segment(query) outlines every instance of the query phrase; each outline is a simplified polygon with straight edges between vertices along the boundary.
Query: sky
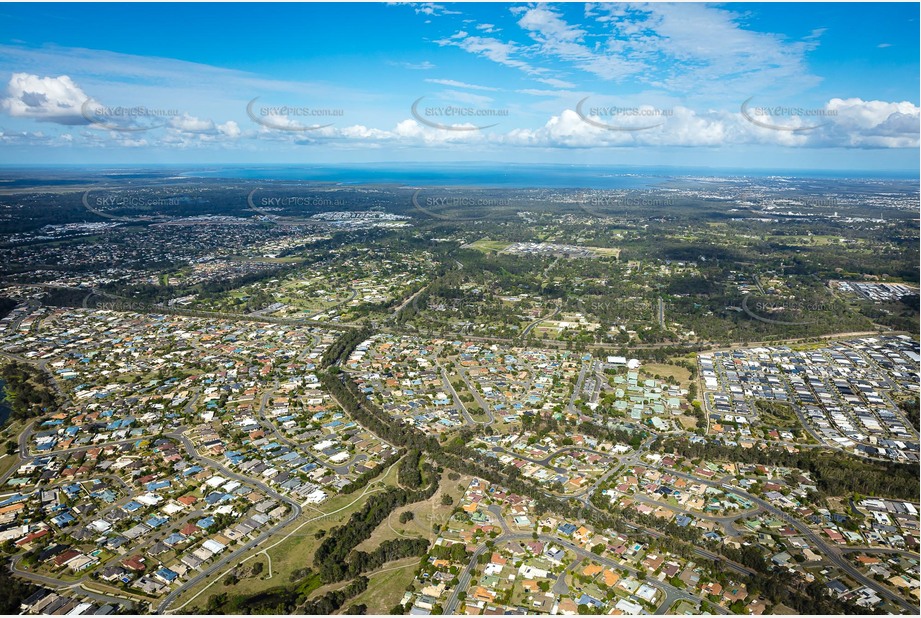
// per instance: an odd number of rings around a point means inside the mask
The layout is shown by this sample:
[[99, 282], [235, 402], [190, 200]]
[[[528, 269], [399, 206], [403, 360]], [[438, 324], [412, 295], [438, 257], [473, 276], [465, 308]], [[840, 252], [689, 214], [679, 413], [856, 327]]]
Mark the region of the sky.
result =
[[557, 163], [614, 166], [701, 166], [760, 169], [919, 170], [919, 7], [918, 3], [612, 3], [525, 4], [521, 3], [205, 4], [6, 4], [0, 5], [0, 164], [267, 164], [401, 162]]

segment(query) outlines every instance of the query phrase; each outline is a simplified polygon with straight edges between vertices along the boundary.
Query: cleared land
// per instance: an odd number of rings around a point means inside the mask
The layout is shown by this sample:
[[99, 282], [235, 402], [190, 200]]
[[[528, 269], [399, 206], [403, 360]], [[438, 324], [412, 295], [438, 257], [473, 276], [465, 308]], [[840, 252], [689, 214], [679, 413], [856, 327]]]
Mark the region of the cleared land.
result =
[[484, 238], [463, 246], [465, 248], [477, 250], [485, 253], [491, 251], [500, 252], [512, 245], [514, 243], [503, 241], [499, 241], [491, 240], [487, 238]]

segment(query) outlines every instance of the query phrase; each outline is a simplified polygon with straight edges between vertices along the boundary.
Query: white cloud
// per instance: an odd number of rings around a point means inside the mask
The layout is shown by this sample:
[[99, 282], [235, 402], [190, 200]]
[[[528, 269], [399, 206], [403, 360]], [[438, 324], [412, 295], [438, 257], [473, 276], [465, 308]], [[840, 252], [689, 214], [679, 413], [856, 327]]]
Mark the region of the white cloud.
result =
[[539, 82], [558, 88], [564, 89], [568, 89], [575, 88], [577, 85], [571, 82], [555, 78], [534, 78]]
[[439, 94], [438, 98], [442, 100], [449, 101], [453, 105], [460, 103], [464, 103], [476, 106], [484, 106], [493, 102], [495, 100], [488, 96], [475, 94], [468, 92], [453, 90], [447, 90]]
[[544, 5], [540, 5], [532, 8], [516, 7], [511, 9], [514, 14], [523, 14], [518, 22], [519, 26], [533, 33], [535, 37], [554, 42], [572, 42], [581, 41], [585, 35], [586, 31], [568, 24], [556, 12]]
[[280, 104], [335, 108], [342, 107], [344, 102], [362, 101], [374, 104], [385, 96], [380, 93], [353, 87], [354, 82], [333, 83], [321, 81], [286, 81], [238, 70], [163, 57], [138, 56], [108, 51], [78, 48], [42, 48], [30, 49], [0, 44], [0, 71], [23, 72], [39, 75], [68, 75], [96, 100], [112, 106], [143, 106], [154, 109], [166, 109], [201, 117], [245, 119], [245, 105], [255, 97]]
[[216, 127], [219, 133], [228, 137], [232, 138], [236, 138], [240, 136], [242, 132], [237, 123], [231, 120], [225, 123], [217, 125]]
[[744, 15], [711, 5], [682, 3], [672, 4], [650, 3], [639, 5], [594, 4], [599, 23], [606, 23], [609, 37], [605, 44], [611, 53], [628, 54], [641, 60], [642, 69], [634, 76], [638, 79], [676, 92], [694, 93], [705, 83], [712, 92], [754, 92], [767, 88], [777, 89], [784, 85], [800, 90], [818, 83], [818, 78], [810, 74], [804, 55], [817, 47], [821, 30], [816, 30], [804, 41], [789, 41], [780, 35], [749, 30], [742, 25]]
[[413, 8], [415, 13], [418, 14], [433, 16], [448, 15], [460, 15], [460, 12], [448, 9], [443, 5], [431, 2], [416, 3], [412, 2], [389, 2], [386, 4], [393, 6], [408, 6]]
[[[377, 123], [375, 114], [357, 114], [359, 102], [373, 109], [383, 96], [335, 86], [271, 80], [253, 74], [168, 59], [136, 57], [90, 50], [37, 50], [30, 56], [18, 48], [0, 45], [2, 63], [22, 63], [13, 74], [0, 105], [11, 118], [76, 126], [87, 125], [80, 108], [93, 92], [92, 100], [183, 110], [142, 135], [51, 127], [45, 133], [5, 129], [0, 137], [4, 144], [49, 146], [187, 148], [229, 144], [323, 144], [359, 148], [390, 144], [396, 147], [459, 144], [494, 144], [556, 148], [602, 148], [612, 146], [676, 146], [725, 147], [737, 144], [755, 144], [794, 148], [827, 148], [872, 149], [917, 148], [919, 144], [919, 106], [908, 101], [895, 102], [843, 97], [830, 99], [822, 105], [829, 113], [820, 118], [793, 116], [776, 120], [776, 125], [798, 127], [822, 124], [811, 131], [793, 132], [760, 127], [747, 121], [735, 106], [689, 104], [653, 88], [631, 95], [617, 95], [620, 105], [650, 104], [675, 110], [662, 127], [641, 131], [610, 131], [587, 124], [573, 112], [576, 101], [591, 94], [567, 90], [573, 83], [537, 71], [526, 61], [533, 48], [470, 35], [462, 30], [439, 44], [459, 47], [529, 73], [535, 81], [553, 88], [518, 89], [514, 92], [534, 97], [518, 108], [516, 98], [508, 102], [513, 114], [486, 131], [448, 131], [425, 126], [413, 119], [397, 120], [407, 112], [405, 108]], [[340, 116], [316, 119], [267, 116], [265, 121], [279, 127], [334, 123], [330, 127], [309, 131], [282, 131], [256, 125], [245, 114], [246, 102], [264, 91], [266, 103], [311, 105], [338, 109], [338, 103], [325, 103], [327, 92], [333, 92], [348, 105], [349, 127]], [[536, 36], [535, 45], [577, 45], [573, 52], [605, 50], [578, 42], [582, 28], [572, 28], [550, 10], [519, 9], [518, 16]], [[493, 99], [478, 93], [504, 90], [459, 80], [430, 79], [425, 81], [449, 88], [437, 95], [447, 101], [483, 107]], [[717, 71], [716, 67], [737, 67], [741, 76], [745, 69], [715, 47], [703, 47], [687, 56], [692, 65], [696, 58], [711, 58], [695, 70]], [[676, 34], [671, 50], [692, 47], [692, 33]], [[457, 128], [493, 123], [485, 119], [475, 119]], [[203, 108], [196, 113], [186, 111], [180, 100]], [[735, 27], [730, 17], [712, 18], [706, 18]], [[593, 6], [600, 20], [614, 14]], [[725, 100], [742, 100], [750, 92], [742, 91]], [[728, 43], [729, 48], [738, 48], [747, 35]], [[775, 66], [779, 70], [785, 55], [777, 52]], [[632, 5], [621, 10], [625, 16], [636, 10]], [[768, 95], [759, 95], [759, 103], [769, 103]], [[89, 73], [72, 73], [73, 67], [81, 67]], [[34, 70], [37, 64], [47, 63], [47, 70]], [[664, 32], [679, 27], [659, 24]], [[797, 64], [791, 61], [782, 71], [790, 71]], [[600, 95], [591, 104], [605, 105]], [[760, 45], [769, 47], [772, 42], [758, 39]], [[678, 10], [653, 7], [661, 12]], [[110, 82], [98, 81], [103, 74]]]
[[13, 73], [7, 87], [7, 95], [0, 103], [0, 107], [11, 116], [29, 118], [44, 122], [50, 122], [65, 125], [85, 125], [89, 123], [82, 113], [82, 107], [89, 99], [82, 89], [76, 85], [69, 76], [45, 77], [27, 73]]
[[901, 148], [918, 148], [921, 129], [921, 108], [910, 102], [865, 101], [859, 98], [840, 99], [834, 97], [825, 107], [836, 114], [827, 125], [821, 126], [822, 134], [826, 139], [826, 145], [833, 144], [856, 147]]
[[[689, 147], [724, 147], [733, 145], [752, 144], [807, 148], [917, 148], [919, 144], [919, 115], [921, 108], [908, 102], [864, 101], [860, 99], [831, 99], [824, 108], [837, 115], [824, 115], [825, 123], [812, 130], [797, 132], [766, 128], [751, 123], [740, 113], [721, 110], [709, 110], [700, 114], [684, 106], [673, 107], [661, 126], [639, 131], [613, 130], [597, 127], [585, 121], [573, 110], [567, 109], [551, 117], [543, 126], [536, 129], [515, 129], [499, 137], [502, 142], [511, 145], [556, 148], [600, 148], [616, 146]], [[777, 126], [791, 127], [816, 126], [815, 117], [791, 117], [785, 122], [776, 119]], [[592, 117], [596, 120], [620, 129], [638, 125], [632, 120], [623, 118], [619, 121]]]
[[68, 134], [58, 135], [54, 135], [39, 131], [16, 131], [0, 130], [0, 143], [10, 146], [69, 146], [72, 142], [72, 136]]
[[512, 9], [513, 13], [522, 14], [517, 24], [525, 30], [538, 45], [540, 55], [547, 55], [575, 65], [578, 68], [604, 79], [616, 79], [635, 74], [641, 70], [643, 65], [620, 54], [601, 53], [585, 44], [584, 40], [587, 33], [584, 29], [570, 25], [554, 10], [544, 5], [527, 8], [520, 7]]
[[426, 82], [438, 84], [453, 87], [487, 91], [498, 91], [498, 88], [479, 85], [448, 79], [425, 79]]
[[387, 63], [395, 66], [399, 66], [406, 69], [413, 70], [430, 70], [436, 68], [436, 65], [431, 62], [426, 60], [418, 63], [414, 63], [405, 61], [401, 62], [396, 62], [390, 61]]
[[568, 91], [542, 89], [520, 89], [515, 92], [532, 96], [551, 97], [557, 97], [568, 96], [572, 93]]
[[827, 28], [817, 28], [812, 30], [810, 34], [804, 37], [804, 40], [815, 40], [820, 38], [827, 30]]
[[[511, 12], [518, 17], [517, 24], [533, 42], [528, 45], [492, 37], [475, 36], [463, 31], [435, 42], [442, 46], [454, 46], [499, 64], [561, 82], [548, 67], [553, 62], [564, 63], [569, 71], [581, 71], [596, 78], [620, 83], [629, 80], [693, 99], [716, 101], [770, 89], [778, 93], [799, 92], [818, 84], [819, 78], [811, 74], [806, 63], [806, 54], [817, 47], [825, 29], [817, 27], [800, 41], [791, 41], [780, 35], [746, 29], [744, 14], [710, 5], [681, 3], [615, 4], [586, 4], [585, 15], [590, 21], [579, 25], [568, 23], [556, 6], [543, 4], [512, 8]], [[547, 82], [548, 86], [573, 87], [569, 81], [565, 85]]]
[[460, 31], [449, 37], [434, 41], [441, 46], [453, 46], [458, 47], [472, 54], [480, 56], [502, 65], [518, 69], [530, 74], [540, 74], [546, 71], [514, 57], [523, 53], [519, 46], [511, 42], [504, 42], [492, 37], [483, 37], [471, 35], [464, 31]]
[[448, 9], [445, 6], [429, 2], [427, 3], [423, 3], [415, 6], [415, 13], [420, 14], [431, 15], [435, 16], [442, 15], [458, 15], [462, 14], [461, 12]]
[[171, 119], [169, 124], [172, 128], [182, 132], [193, 133], [210, 133], [215, 131], [215, 125], [213, 121], [205, 119], [201, 119], [187, 114]]

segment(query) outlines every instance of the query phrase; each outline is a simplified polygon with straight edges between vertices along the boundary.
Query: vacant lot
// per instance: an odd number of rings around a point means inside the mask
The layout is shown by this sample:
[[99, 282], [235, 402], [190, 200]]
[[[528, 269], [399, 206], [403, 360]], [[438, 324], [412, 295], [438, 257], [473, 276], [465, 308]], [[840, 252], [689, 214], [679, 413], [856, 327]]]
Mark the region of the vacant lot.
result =
[[791, 405], [773, 401], [758, 400], [754, 403], [759, 414], [759, 420], [762, 425], [773, 427], [786, 429], [788, 428], [800, 428], [799, 420]]
[[[358, 545], [357, 550], [369, 552], [376, 548], [382, 541], [398, 538], [426, 538], [433, 542], [437, 535], [433, 530], [435, 524], [443, 525], [448, 521], [451, 513], [470, 481], [470, 476], [461, 476], [459, 480], [451, 481], [448, 477], [451, 471], [444, 471], [441, 477], [438, 491], [428, 500], [407, 505], [394, 511], [381, 525], [377, 527], [371, 537]], [[399, 516], [406, 511], [412, 512], [414, 516], [412, 520], [404, 524], [400, 522]], [[445, 493], [452, 498], [452, 505], [442, 505], [442, 497]]]
[[343, 611], [352, 604], [367, 604], [367, 614], [389, 614], [390, 610], [401, 600], [404, 592], [412, 581], [419, 562], [419, 558], [409, 558], [384, 565], [379, 571], [368, 575], [370, 581], [367, 590], [349, 601]]
[[663, 379], [667, 379], [669, 377], [674, 377], [682, 388], [687, 388], [690, 382], [690, 371], [683, 367], [667, 364], [642, 364], [641, 369], [642, 373], [647, 374], [651, 376], [658, 375]]
[[499, 252], [509, 247], [512, 243], [505, 241], [499, 241], [491, 240], [487, 238], [484, 238], [465, 245], [465, 248], [477, 250], [485, 253], [490, 251]]

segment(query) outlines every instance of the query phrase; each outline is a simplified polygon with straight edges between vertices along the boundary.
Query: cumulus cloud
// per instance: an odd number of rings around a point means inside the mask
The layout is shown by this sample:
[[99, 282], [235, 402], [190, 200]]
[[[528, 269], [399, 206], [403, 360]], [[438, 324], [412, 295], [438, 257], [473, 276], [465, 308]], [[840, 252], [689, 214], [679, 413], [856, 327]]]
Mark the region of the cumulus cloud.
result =
[[82, 107], [90, 98], [74, 82], [69, 76], [45, 77], [27, 73], [13, 73], [7, 87], [7, 95], [0, 103], [0, 107], [11, 116], [16, 117], [30, 118], [40, 121], [72, 126], [89, 124], [82, 112]]
[[827, 109], [835, 113], [831, 122], [822, 127], [827, 135], [829, 145], [833, 144], [856, 147], [902, 148], [918, 148], [921, 129], [921, 108], [910, 102], [865, 101], [859, 98], [840, 99], [835, 97], [826, 105]]
[[[79, 131], [48, 127], [49, 133], [5, 130], [0, 135], [2, 143], [63, 146], [185, 148], [214, 144], [274, 143], [283, 144], [325, 144], [339, 147], [360, 148], [493, 144], [510, 146], [551, 148], [664, 147], [723, 147], [748, 144], [794, 148], [905, 149], [919, 147], [921, 108], [910, 101], [887, 101], [842, 97], [829, 99], [817, 107], [823, 114], [769, 118], [768, 127], [751, 122], [736, 106], [675, 105], [676, 98], [655, 90], [629, 96], [617, 95], [621, 106], [645, 107], [637, 101], [647, 101], [670, 112], [660, 117], [596, 117], [597, 121], [628, 129], [643, 125], [662, 124], [645, 130], [610, 130], [587, 121], [577, 113], [576, 102], [591, 94], [563, 90], [572, 83], [545, 75], [534, 79], [558, 90], [534, 88], [514, 90], [536, 98], [525, 111], [512, 103], [511, 115], [498, 118], [447, 118], [444, 123], [455, 129], [471, 129], [499, 121], [497, 126], [484, 130], [450, 130], [429, 126], [415, 118], [392, 118], [387, 124], [365, 120], [345, 126], [342, 117], [261, 116], [267, 127], [251, 123], [242, 112], [239, 117], [213, 110], [204, 114], [172, 113], [149, 127], [142, 137], [113, 131]], [[89, 125], [81, 110], [86, 101], [98, 104], [67, 74], [51, 76], [21, 71], [13, 73], [0, 106], [10, 117], [74, 127]], [[441, 105], [437, 100], [470, 107], [497, 107], [487, 94], [504, 89], [449, 79], [430, 79], [425, 82], [450, 87], [426, 101], [423, 105]], [[530, 10], [518, 13], [525, 26], [554, 45], [578, 43], [581, 29], [572, 29], [556, 15]], [[450, 45], [483, 45], [480, 52], [513, 61], [520, 47], [501, 47], [461, 32], [450, 38]], [[608, 104], [605, 97], [598, 95], [587, 106]], [[752, 105], [771, 103], [763, 96], [753, 100]], [[330, 124], [314, 130], [295, 130]], [[243, 109], [237, 103], [227, 109]]]
[[[721, 147], [750, 144], [813, 148], [917, 148], [919, 144], [919, 107], [907, 102], [864, 101], [860, 99], [832, 99], [825, 106], [824, 124], [815, 124], [814, 118], [796, 118], [784, 127], [798, 126], [815, 127], [803, 132], [767, 128], [752, 123], [740, 113], [723, 110], [710, 110], [699, 113], [687, 107], [675, 106], [662, 119], [661, 125], [642, 130], [624, 130], [643, 125], [641, 118], [603, 118], [581, 115], [576, 110], [567, 109], [552, 117], [538, 129], [515, 129], [497, 137], [503, 144], [555, 148], [599, 148], [619, 146], [686, 147]], [[599, 127], [593, 121], [609, 125], [610, 129]], [[649, 126], [657, 123], [645, 121]]]
[[169, 124], [171, 128], [175, 129], [182, 132], [193, 133], [212, 133], [216, 130], [214, 122], [210, 120], [197, 118], [188, 114], [183, 115], [172, 119]]
[[232, 138], [236, 138], [240, 136], [242, 132], [238, 124], [234, 121], [229, 121], [225, 123], [217, 125], [216, 128], [220, 134]]

